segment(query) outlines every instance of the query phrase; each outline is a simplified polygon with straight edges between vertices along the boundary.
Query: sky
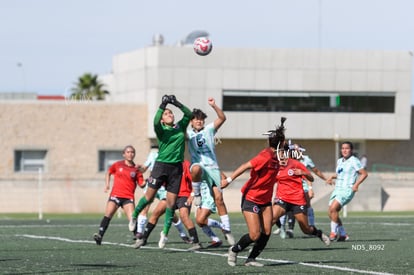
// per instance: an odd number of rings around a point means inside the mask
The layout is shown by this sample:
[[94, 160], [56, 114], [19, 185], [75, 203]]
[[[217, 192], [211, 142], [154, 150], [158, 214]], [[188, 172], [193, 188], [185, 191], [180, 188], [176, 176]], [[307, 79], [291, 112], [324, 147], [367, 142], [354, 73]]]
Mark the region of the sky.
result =
[[[215, 47], [278, 48], [304, 48], [374, 50], [391, 50], [414, 51], [414, 1], [408, 0], [228, 0], [195, 1], [185, 0], [44, 0], [0, 0], [0, 92], [35, 92], [39, 94], [65, 95], [74, 85], [78, 77], [87, 72], [95, 74], [105, 74], [110, 72], [114, 55], [151, 45], [153, 35], [162, 34], [166, 45], [174, 45], [195, 29], [208, 31]], [[411, 102], [414, 106], [414, 91]]]

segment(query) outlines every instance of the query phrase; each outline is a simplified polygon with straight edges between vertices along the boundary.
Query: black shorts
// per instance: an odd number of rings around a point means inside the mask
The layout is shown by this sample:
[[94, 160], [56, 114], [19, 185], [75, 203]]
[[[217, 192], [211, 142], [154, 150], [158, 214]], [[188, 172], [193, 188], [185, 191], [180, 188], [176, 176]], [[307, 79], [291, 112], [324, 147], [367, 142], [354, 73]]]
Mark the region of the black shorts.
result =
[[270, 202], [265, 204], [257, 204], [251, 201], [247, 200], [243, 198], [242, 201], [241, 205], [242, 211], [252, 212], [253, 213], [260, 214], [264, 208], [271, 206], [271, 204]]
[[111, 201], [115, 203], [118, 207], [122, 207], [122, 209], [124, 205], [132, 203], [133, 204], [134, 204], [134, 200], [132, 199], [123, 198], [119, 198], [114, 196], [110, 196], [108, 200], [109, 201]]
[[182, 175], [183, 172], [182, 163], [171, 163], [155, 162], [153, 169], [151, 172], [151, 176], [152, 180], [148, 182], [148, 186], [157, 190], [164, 184], [167, 191], [175, 194], [179, 193]]
[[280, 206], [284, 209], [286, 213], [290, 211], [294, 214], [297, 214], [302, 213], [306, 215], [307, 215], [307, 206], [305, 205], [298, 205], [286, 202], [282, 200], [275, 198], [275, 204], [276, 204]]
[[191, 205], [192, 204], [188, 205], [187, 204], [188, 197], [177, 197], [176, 204], [176, 209], [179, 209], [184, 207], [190, 210], [191, 209]]

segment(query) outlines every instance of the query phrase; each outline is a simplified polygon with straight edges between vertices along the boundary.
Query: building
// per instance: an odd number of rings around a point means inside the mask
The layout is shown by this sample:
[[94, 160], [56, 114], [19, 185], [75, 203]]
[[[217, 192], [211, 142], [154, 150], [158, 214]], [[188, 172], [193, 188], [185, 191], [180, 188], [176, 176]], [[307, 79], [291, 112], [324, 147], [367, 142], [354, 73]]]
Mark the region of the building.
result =
[[[322, 171], [333, 171], [340, 141], [351, 140], [356, 144], [358, 153], [369, 155], [369, 171], [374, 163], [382, 163], [406, 166], [413, 161], [411, 136], [412, 132], [411, 96], [412, 86], [412, 55], [408, 52], [338, 50], [214, 48], [212, 53], [205, 57], [196, 56], [189, 46], [169, 46], [159, 44], [114, 56], [112, 73], [99, 76], [111, 93], [105, 102], [74, 102], [69, 99], [33, 97], [16, 99], [4, 97], [0, 101], [0, 149], [5, 159], [0, 165], [0, 183], [1, 187], [0, 212], [35, 212], [40, 210], [47, 212], [102, 212], [108, 195], [103, 192], [105, 169], [115, 160], [120, 158], [120, 152], [126, 144], [133, 144], [137, 150], [136, 162], [142, 163], [155, 137], [152, 126], [153, 117], [163, 94], [175, 94], [185, 105], [202, 109], [209, 115], [208, 121], [213, 119], [215, 115], [207, 103], [207, 97], [214, 97], [218, 105], [223, 107], [228, 119], [219, 131], [217, 151], [221, 167], [225, 171], [230, 171], [254, 155], [266, 145], [266, 138], [263, 133], [279, 124], [281, 115], [287, 117], [287, 137], [304, 146]], [[375, 198], [371, 204], [355, 207], [356, 210], [386, 210], [386, 200], [381, 191], [391, 195], [391, 202], [395, 192], [381, 185], [381, 179], [369, 176], [377, 183]], [[182, 114], [173, 107], [177, 118]], [[414, 189], [409, 186], [406, 195]], [[406, 210], [407, 204], [398, 209]]]

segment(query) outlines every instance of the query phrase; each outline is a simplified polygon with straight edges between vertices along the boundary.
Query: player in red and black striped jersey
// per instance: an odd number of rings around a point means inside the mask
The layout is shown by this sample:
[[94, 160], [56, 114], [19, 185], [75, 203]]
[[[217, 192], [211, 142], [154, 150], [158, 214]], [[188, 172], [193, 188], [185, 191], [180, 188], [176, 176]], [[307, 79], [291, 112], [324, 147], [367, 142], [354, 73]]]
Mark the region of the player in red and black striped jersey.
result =
[[105, 233], [113, 216], [120, 206], [122, 207], [129, 221], [130, 220], [135, 206], [134, 200], [134, 196], [137, 185], [144, 188], [144, 179], [142, 174], [136, 166], [134, 162], [135, 154], [135, 147], [129, 145], [124, 148], [123, 153], [124, 160], [118, 161], [111, 165], [106, 174], [104, 192], [108, 192], [110, 189], [111, 176], [114, 176], [113, 184], [106, 207], [105, 213], [99, 228], [99, 232], [94, 234], [94, 239], [97, 245], [101, 245], [102, 240]]

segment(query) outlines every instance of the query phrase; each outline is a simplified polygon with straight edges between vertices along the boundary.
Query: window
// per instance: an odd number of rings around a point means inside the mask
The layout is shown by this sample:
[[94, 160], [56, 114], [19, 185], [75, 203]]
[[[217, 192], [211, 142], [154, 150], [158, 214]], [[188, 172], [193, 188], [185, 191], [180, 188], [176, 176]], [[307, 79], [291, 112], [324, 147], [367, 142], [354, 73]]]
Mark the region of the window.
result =
[[102, 150], [100, 151], [99, 152], [99, 164], [98, 171], [100, 172], [104, 172], [108, 170], [108, 169], [113, 163], [122, 159], [122, 150]]
[[47, 150], [16, 150], [14, 154], [14, 168], [15, 172], [38, 172], [40, 168], [43, 171], [47, 170], [46, 169], [46, 162]]
[[394, 113], [395, 109], [395, 93], [391, 92], [325, 92], [310, 92], [288, 91], [258, 91], [236, 90], [223, 90], [223, 111], [236, 111], [273, 112], [281, 111], [286, 112], [348, 112], [371, 113]]

